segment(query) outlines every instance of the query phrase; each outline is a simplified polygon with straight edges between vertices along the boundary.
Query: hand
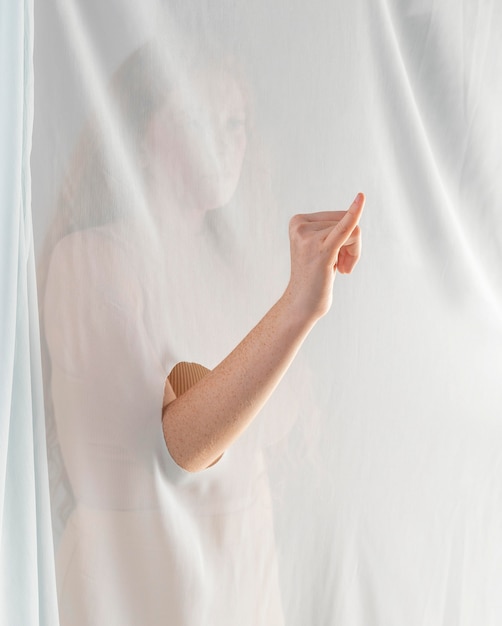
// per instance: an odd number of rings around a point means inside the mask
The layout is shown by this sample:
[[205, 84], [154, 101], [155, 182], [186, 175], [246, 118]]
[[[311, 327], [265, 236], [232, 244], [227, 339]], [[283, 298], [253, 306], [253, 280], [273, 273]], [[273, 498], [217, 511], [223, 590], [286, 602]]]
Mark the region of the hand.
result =
[[347, 211], [329, 211], [294, 216], [291, 220], [289, 230], [291, 254], [291, 277], [286, 293], [299, 308], [299, 312], [315, 320], [325, 315], [331, 306], [333, 285], [336, 271], [346, 274], [351, 273], [361, 254], [361, 232], [358, 225], [365, 201], [364, 195], [359, 193]]

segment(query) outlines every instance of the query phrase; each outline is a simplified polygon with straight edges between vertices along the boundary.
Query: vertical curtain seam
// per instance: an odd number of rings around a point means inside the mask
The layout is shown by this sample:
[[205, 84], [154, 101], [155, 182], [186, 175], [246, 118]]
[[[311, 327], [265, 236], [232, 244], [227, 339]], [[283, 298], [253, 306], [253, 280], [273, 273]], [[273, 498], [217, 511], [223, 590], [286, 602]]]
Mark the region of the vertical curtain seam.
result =
[[24, 68], [23, 113], [23, 129], [22, 176], [22, 196], [25, 240], [27, 244], [25, 254], [25, 260], [27, 263], [33, 244], [33, 230], [31, 224], [31, 175], [30, 162], [32, 141], [33, 125], [34, 86], [33, 65], [33, 23], [29, 16], [33, 13], [33, 0], [25, 0], [24, 21]]

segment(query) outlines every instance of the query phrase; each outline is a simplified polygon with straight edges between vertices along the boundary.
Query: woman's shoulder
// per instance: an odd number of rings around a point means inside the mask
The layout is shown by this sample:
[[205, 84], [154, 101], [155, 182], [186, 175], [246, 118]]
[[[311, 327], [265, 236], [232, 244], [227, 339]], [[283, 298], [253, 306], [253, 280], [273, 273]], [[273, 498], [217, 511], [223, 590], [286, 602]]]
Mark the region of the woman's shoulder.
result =
[[124, 228], [118, 224], [105, 224], [105, 225], [83, 229], [67, 234], [56, 243], [52, 252], [51, 259], [69, 261], [73, 263], [84, 262], [89, 270], [89, 262], [94, 259], [97, 263], [101, 261], [124, 261], [131, 258], [133, 247], [124, 234]]
[[115, 302], [138, 300], [140, 285], [136, 258], [133, 247], [123, 234], [121, 228], [113, 224], [76, 231], [65, 236], [55, 245], [51, 255], [47, 283], [47, 290], [64, 290], [66, 299], [73, 291], [80, 300], [83, 294], [98, 293], [107, 293], [107, 299]]

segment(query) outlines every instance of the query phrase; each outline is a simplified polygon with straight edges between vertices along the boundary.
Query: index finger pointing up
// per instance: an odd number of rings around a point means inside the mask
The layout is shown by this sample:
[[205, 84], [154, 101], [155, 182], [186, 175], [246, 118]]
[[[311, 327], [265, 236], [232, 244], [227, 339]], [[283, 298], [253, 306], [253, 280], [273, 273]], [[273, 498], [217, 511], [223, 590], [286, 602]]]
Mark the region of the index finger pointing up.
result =
[[358, 193], [353, 202], [343, 217], [333, 228], [327, 237], [325, 242], [328, 248], [332, 250], [333, 257], [335, 260], [339, 250], [349, 238], [360, 219], [365, 201], [365, 197], [363, 193]]

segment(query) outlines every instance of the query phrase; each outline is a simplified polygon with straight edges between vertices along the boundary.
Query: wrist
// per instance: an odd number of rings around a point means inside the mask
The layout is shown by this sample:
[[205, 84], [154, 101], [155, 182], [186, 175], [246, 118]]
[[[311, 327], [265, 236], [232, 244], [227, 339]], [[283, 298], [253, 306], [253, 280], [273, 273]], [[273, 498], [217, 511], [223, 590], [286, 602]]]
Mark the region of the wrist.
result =
[[316, 311], [288, 285], [286, 289], [278, 303], [283, 307], [285, 316], [289, 323], [299, 330], [304, 328], [308, 333], [322, 315]]

